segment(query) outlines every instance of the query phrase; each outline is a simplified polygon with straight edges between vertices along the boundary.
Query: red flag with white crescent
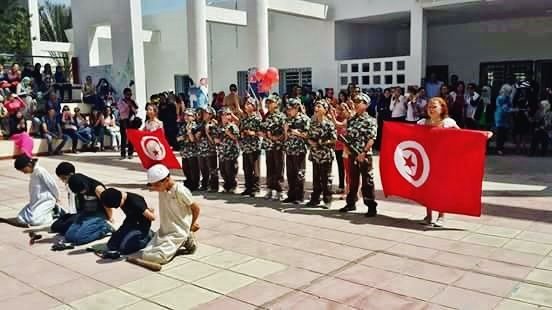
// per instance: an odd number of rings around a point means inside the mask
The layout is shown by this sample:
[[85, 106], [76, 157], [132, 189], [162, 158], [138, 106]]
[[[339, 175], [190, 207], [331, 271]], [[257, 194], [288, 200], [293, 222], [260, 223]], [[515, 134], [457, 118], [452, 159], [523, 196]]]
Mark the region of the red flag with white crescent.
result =
[[477, 131], [439, 128], [393, 122], [385, 122], [380, 157], [380, 173], [385, 196], [397, 196], [415, 201], [433, 210], [443, 212], [477, 216], [481, 216], [481, 199], [487, 137], [484, 132]]
[[181, 165], [175, 156], [164, 135], [164, 132], [161, 128], [154, 131], [145, 131], [134, 129], [127, 129], [127, 135], [130, 142], [134, 147], [141, 161], [143, 167], [147, 169], [156, 164], [160, 163], [171, 169], [181, 169]]

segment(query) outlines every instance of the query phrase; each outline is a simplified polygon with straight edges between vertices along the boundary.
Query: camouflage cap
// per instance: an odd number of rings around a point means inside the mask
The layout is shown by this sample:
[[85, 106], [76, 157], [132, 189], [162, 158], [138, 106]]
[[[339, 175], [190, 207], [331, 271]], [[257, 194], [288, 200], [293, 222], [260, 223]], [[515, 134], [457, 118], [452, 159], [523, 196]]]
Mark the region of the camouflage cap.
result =
[[281, 100], [279, 96], [274, 94], [271, 95], [266, 98], [266, 101], [270, 101], [274, 102], [278, 104], [280, 104]]
[[195, 114], [196, 114], [194, 109], [189, 108], [185, 110], [185, 115], [191, 116], [195, 116]]
[[233, 114], [233, 111], [228, 107], [224, 107], [222, 110], [222, 112], [223, 116], [225, 114]]
[[329, 111], [329, 105], [327, 101], [322, 99], [323, 100], [319, 100], [315, 102], [315, 107], [316, 105], [320, 105], [327, 111]]
[[209, 106], [205, 106], [201, 108], [199, 108], [203, 111], [210, 114], [215, 115], [216, 113], [213, 107]]
[[287, 108], [297, 108], [301, 106], [301, 101], [299, 99], [295, 98], [292, 98], [287, 101]]

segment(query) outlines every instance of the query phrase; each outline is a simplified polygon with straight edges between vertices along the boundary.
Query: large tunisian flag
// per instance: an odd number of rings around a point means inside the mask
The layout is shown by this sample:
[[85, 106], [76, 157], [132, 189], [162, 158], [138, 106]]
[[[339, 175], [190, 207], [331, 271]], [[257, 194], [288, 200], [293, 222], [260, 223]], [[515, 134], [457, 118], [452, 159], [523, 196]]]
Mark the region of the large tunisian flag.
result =
[[158, 129], [154, 131], [144, 131], [133, 129], [127, 129], [127, 135], [129, 140], [132, 144], [138, 154], [144, 168], [148, 169], [152, 166], [159, 163], [164, 165], [170, 169], [181, 169], [180, 164], [173, 153], [168, 143], [165, 138], [164, 133], [162, 129]]
[[380, 158], [380, 171], [385, 197], [393, 195], [413, 200], [427, 207], [436, 211], [476, 216], [481, 216], [481, 198], [487, 136], [484, 132], [465, 130], [439, 128], [390, 122], [385, 122]]

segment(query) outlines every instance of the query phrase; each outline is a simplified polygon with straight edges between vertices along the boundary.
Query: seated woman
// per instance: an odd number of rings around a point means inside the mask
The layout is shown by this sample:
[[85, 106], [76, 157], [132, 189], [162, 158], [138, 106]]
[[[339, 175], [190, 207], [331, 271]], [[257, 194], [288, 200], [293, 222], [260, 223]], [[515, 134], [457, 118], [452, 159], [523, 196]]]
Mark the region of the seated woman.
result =
[[25, 154], [27, 157], [32, 158], [32, 153], [34, 145], [34, 141], [30, 135], [27, 127], [27, 123], [22, 111], [18, 111], [15, 115], [11, 116], [9, 122], [10, 126], [10, 138], [14, 143], [16, 147], [16, 151]]
[[117, 121], [115, 116], [110, 106], [106, 107], [103, 114], [104, 118], [104, 124], [107, 131], [111, 138], [111, 143], [114, 150], [115, 151], [119, 151], [120, 144], [121, 138], [120, 128], [117, 124]]
[[113, 188], [109, 188], [101, 193], [101, 202], [107, 208], [120, 208], [125, 213], [126, 217], [123, 223], [119, 229], [113, 233], [107, 245], [108, 249], [112, 251], [117, 251], [124, 255], [130, 254], [138, 251], [144, 248], [151, 239], [153, 234], [150, 230], [151, 222], [156, 219], [152, 209], [148, 208], [146, 201], [142, 196], [128, 192], [122, 192]]
[[77, 173], [70, 176], [68, 183], [70, 190], [75, 194], [77, 203], [77, 215], [74, 220], [65, 233], [65, 240], [75, 245], [85, 244], [103, 238], [109, 233], [113, 231], [112, 227], [108, 221], [112, 221], [112, 209], [102, 207], [100, 200], [101, 193], [105, 190], [105, 186], [100, 182], [82, 174]]
[[64, 106], [62, 110], [61, 125], [63, 134], [67, 135], [71, 138], [72, 142], [72, 153], [78, 153], [77, 147], [79, 139], [83, 144], [85, 146], [91, 143], [90, 138], [86, 135], [78, 131], [76, 123], [72, 117], [70, 110], [68, 106]]
[[31, 174], [29, 189], [30, 202], [21, 210], [15, 219], [4, 219], [1, 221], [20, 227], [39, 226], [49, 224], [53, 221], [58, 212], [57, 202], [59, 199], [59, 191], [54, 179], [46, 170], [37, 164], [38, 159], [34, 159], [25, 155], [21, 155], [15, 160], [14, 165], [15, 169], [25, 174]]

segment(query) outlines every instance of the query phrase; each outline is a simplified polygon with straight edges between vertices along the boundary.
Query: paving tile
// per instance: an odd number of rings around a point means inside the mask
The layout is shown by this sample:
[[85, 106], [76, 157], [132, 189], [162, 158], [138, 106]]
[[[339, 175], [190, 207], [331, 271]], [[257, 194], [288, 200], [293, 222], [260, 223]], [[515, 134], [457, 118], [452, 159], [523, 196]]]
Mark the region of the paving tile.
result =
[[172, 290], [153, 297], [152, 296], [151, 300], [166, 307], [173, 309], [191, 309], [199, 305], [206, 303], [215, 299], [219, 297], [220, 295], [204, 289], [191, 285], [186, 284]]
[[400, 256], [382, 253], [377, 253], [377, 254], [369, 257], [361, 261], [360, 264], [368, 266], [377, 267], [377, 268], [395, 272], [397, 273], [401, 273], [408, 261], [408, 258], [400, 257]]
[[533, 242], [529, 241], [516, 240], [512, 240], [504, 245], [504, 249], [505, 248], [522, 252], [535, 254], [542, 255], [546, 255], [552, 251], [552, 244], [546, 244]]
[[228, 294], [228, 296], [254, 305], [259, 306], [271, 302], [280, 297], [293, 291], [292, 289], [277, 285], [264, 281], [258, 280], [251, 284], [234, 291]]
[[184, 256], [188, 259], [191, 259], [198, 260], [204, 257], [210, 256], [212, 255], [223, 251], [223, 249], [205, 244], [201, 243], [197, 248], [196, 252], [194, 254]]
[[119, 287], [122, 290], [130, 293], [137, 296], [147, 298], [175, 288], [184, 284], [184, 282], [167, 277], [162, 275], [156, 274], [152, 274], [141, 279], [131, 282]]
[[0, 301], [0, 309], [9, 309], [26, 310], [47, 309], [56, 307], [61, 305], [60, 302], [40, 292], [33, 292], [27, 294], [15, 296], [10, 298], [6, 299]]
[[121, 309], [128, 310], [160, 310], [167, 309], [154, 303], [147, 301], [143, 300], [139, 302], [123, 308]]
[[317, 273], [301, 268], [290, 267], [285, 270], [267, 276], [264, 280], [290, 288], [295, 289], [305, 286], [310, 285], [314, 281], [324, 275]]
[[354, 240], [348, 243], [349, 246], [351, 246], [365, 249], [374, 251], [378, 251], [385, 250], [397, 244], [396, 242], [387, 240], [380, 239], [369, 237], [361, 237], [359, 238]]
[[91, 277], [99, 281], [116, 287], [138, 280], [151, 274], [151, 271], [141, 267], [125, 262], [120, 263], [116, 264], [117, 268], [113, 268], [93, 274]]
[[479, 245], [493, 247], [501, 247], [509, 241], [509, 239], [494, 236], [475, 233], [469, 235], [462, 239], [462, 241]]
[[421, 234], [411, 237], [403, 242], [406, 243], [423, 247], [433, 249], [447, 250], [455, 241], [445, 239], [428, 236]]
[[476, 230], [477, 233], [482, 234], [491, 235], [510, 239], [515, 237], [522, 232], [521, 231], [521, 230], [504, 227], [488, 225], [485, 225], [480, 227], [480, 228]]
[[552, 233], [542, 233], [530, 231], [524, 231], [515, 237], [518, 239], [535, 242], [542, 243], [552, 244]]
[[37, 259], [25, 265], [25, 269], [18, 265], [13, 265], [3, 268], [4, 272], [33, 286], [41, 289], [73, 280], [80, 278], [81, 275], [67, 269], [54, 264], [42, 259]]
[[82, 277], [75, 280], [73, 280], [52, 286], [43, 289], [48, 295], [54, 296], [62, 301], [67, 304], [80, 299], [84, 298], [88, 296], [97, 294], [101, 292], [109, 290], [111, 287], [103, 284], [93, 279], [86, 277]]
[[519, 279], [524, 279], [530, 272], [533, 268], [495, 261], [484, 259], [476, 266], [475, 270], [484, 273], [506, 277], [510, 278]]
[[372, 251], [360, 248], [353, 247], [345, 245], [337, 245], [329, 248], [325, 248], [320, 250], [320, 254], [345, 260], [353, 261], [359, 259], [372, 253]]
[[257, 307], [223, 296], [221, 296], [209, 302], [205, 303], [193, 308], [195, 310], [219, 310], [223, 309], [242, 310], [255, 310]]
[[131, 295], [127, 293], [121, 291], [117, 289], [111, 289], [100, 293], [89, 296], [71, 303], [70, 304], [72, 308], [85, 310], [89, 309], [91, 310], [98, 309], [115, 309], [130, 305], [139, 301], [139, 298]]
[[426, 260], [437, 254], [438, 252], [437, 250], [409, 245], [405, 244], [398, 244], [386, 250], [387, 253], [394, 254], [399, 256], [403, 256], [411, 258], [421, 259]]
[[33, 288], [18, 280], [10, 277], [4, 274], [0, 273], [0, 281], [2, 289], [0, 291], [0, 301], [21, 295], [29, 294], [35, 290]]
[[231, 268], [233, 271], [251, 276], [258, 278], [263, 278], [269, 275], [283, 270], [287, 268], [287, 266], [282, 264], [260, 259], [254, 259], [249, 261]]
[[458, 269], [447, 267], [440, 266], [428, 263], [416, 261], [409, 261], [405, 266], [403, 270], [404, 274], [440, 283], [449, 284], [457, 280], [461, 277], [464, 272]]
[[458, 309], [493, 309], [501, 300], [501, 298], [476, 292], [454, 287], [448, 287], [438, 295], [432, 298], [431, 302], [447, 306]]
[[534, 304], [552, 307], [552, 288], [545, 287], [529, 284], [521, 283], [514, 289], [510, 297], [512, 299], [529, 303]]
[[537, 310], [538, 306], [525, 303], [513, 300], [508, 299], [504, 299], [495, 309], [496, 310]]
[[193, 283], [202, 287], [210, 290], [215, 291], [221, 294], [227, 294], [230, 292], [253, 283], [256, 279], [229, 271], [221, 271], [214, 274], [196, 281]]
[[353, 305], [355, 308], [362, 309], [395, 309], [424, 310], [429, 309], [423, 302], [419, 301], [395, 294], [388, 292], [376, 289], [371, 289], [369, 293], [362, 297], [356, 300]]
[[434, 296], [440, 293], [446, 286], [441, 284], [420, 279], [408, 276], [401, 275], [394, 279], [394, 280], [382, 285], [376, 285], [376, 289], [377, 288], [396, 293], [402, 295], [428, 301]]
[[534, 267], [543, 260], [543, 256], [534, 254], [520, 252], [518, 251], [501, 248], [493, 252], [489, 257], [489, 259], [521, 265], [523, 266]]
[[452, 245], [447, 251], [459, 254], [478, 257], [485, 258], [491, 255], [495, 248], [474, 244], [461, 241], [458, 241]]
[[51, 308], [48, 310], [70, 310], [74, 309], [69, 306], [64, 304], [62, 304], [62, 305], [54, 307], [55, 308]]
[[548, 256], [549, 257], [546, 257], [536, 266], [541, 269], [552, 270], [552, 257]]
[[461, 268], [464, 269], [472, 269], [483, 259], [476, 257], [459, 254], [447, 252], [440, 252], [429, 260], [442, 265]]
[[509, 296], [511, 292], [519, 282], [485, 275], [477, 273], [469, 272], [464, 275], [460, 280], [454, 283], [454, 287], [455, 286], [488, 294], [496, 296], [503, 297]]
[[206, 257], [201, 259], [202, 262], [221, 268], [229, 268], [243, 263], [254, 259], [253, 257], [229, 251], [223, 251]]
[[528, 280], [537, 282], [552, 286], [552, 271], [548, 270], [534, 269], [529, 274], [526, 279]]
[[286, 296], [280, 300], [274, 303], [266, 306], [268, 309], [275, 310], [287, 310], [291, 309], [312, 310], [339, 310], [352, 309], [350, 307], [326, 300], [314, 297], [314, 296], [299, 292]]
[[271, 252], [268, 258], [273, 261], [292, 266], [302, 268], [321, 273], [329, 273], [347, 264], [347, 261], [316, 254], [288, 248], [281, 251], [272, 253]]
[[372, 267], [357, 264], [350, 267], [336, 274], [335, 277], [352, 282], [368, 286], [384, 285], [389, 282], [394, 280], [399, 274]]
[[357, 303], [359, 299], [366, 297], [370, 293], [371, 288], [358, 284], [335, 278], [326, 278], [302, 290], [319, 297], [331, 300], [342, 304], [346, 304], [351, 306]]
[[195, 281], [213, 274], [221, 270], [219, 268], [212, 266], [199, 262], [193, 261], [189, 261], [191, 262], [169, 269], [162, 269], [161, 273], [170, 277], [178, 279], [184, 281], [189, 282], [193, 282]]

